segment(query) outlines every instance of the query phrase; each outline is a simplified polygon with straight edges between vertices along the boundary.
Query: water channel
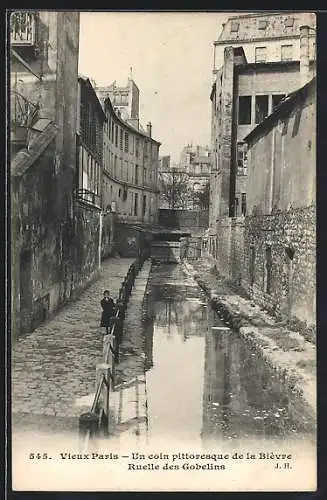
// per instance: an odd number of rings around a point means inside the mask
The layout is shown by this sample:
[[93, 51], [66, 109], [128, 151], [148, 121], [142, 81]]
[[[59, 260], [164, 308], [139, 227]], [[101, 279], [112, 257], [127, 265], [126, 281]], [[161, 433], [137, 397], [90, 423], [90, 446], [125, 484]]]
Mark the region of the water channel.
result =
[[154, 268], [150, 281], [150, 305], [152, 320], [146, 333], [149, 339], [147, 357], [148, 361], [147, 384], [149, 423], [149, 435], [155, 438], [169, 439], [173, 438], [185, 442], [212, 445], [218, 442], [240, 443], [258, 441], [269, 443], [293, 440], [314, 443], [314, 422], [304, 402], [293, 399], [292, 393], [287, 393], [278, 378], [236, 332], [229, 329], [211, 308], [205, 295], [192, 279], [187, 276], [182, 267], [166, 264]]
[[[24, 470], [24, 477], [34, 485], [36, 476], [40, 490], [58, 488], [58, 474], [63, 482], [61, 488], [82, 491], [86, 488], [97, 489], [101, 483], [105, 491], [121, 487], [120, 474], [125, 474], [132, 452], [148, 449], [152, 452], [194, 452], [198, 450], [230, 451], [249, 450], [253, 453], [279, 451], [300, 453], [307, 472], [313, 479], [315, 472], [315, 423], [306, 405], [285, 389], [277, 377], [237, 333], [229, 329], [212, 309], [205, 294], [181, 265], [160, 264], [152, 268], [146, 291], [147, 295], [146, 319], [143, 324], [144, 352], [129, 352], [129, 356], [142, 356], [145, 367], [145, 404], [146, 418], [142, 415], [142, 423], [135, 421], [135, 429], [90, 443], [92, 452], [108, 454], [117, 450], [121, 460], [105, 460], [90, 474], [90, 461], [62, 460], [60, 454], [81, 451], [76, 419], [35, 414], [14, 417], [13, 450], [16, 470]], [[148, 482], [148, 475], [132, 475], [123, 485], [142, 490]], [[50, 452], [55, 460], [42, 461], [43, 470], [28, 458], [30, 452]], [[202, 488], [194, 475], [181, 478], [181, 484], [193, 484], [193, 489]], [[267, 468], [263, 470], [272, 490], [277, 483]], [[211, 474], [212, 488], [218, 488], [222, 485], [220, 477]], [[159, 474], [152, 473], [158, 487], [167, 489]], [[93, 356], [101, 360], [98, 343], [94, 342]], [[94, 395], [81, 393], [81, 397], [91, 402]], [[225, 476], [225, 489], [230, 487], [229, 476]], [[127, 407], [127, 390], [123, 399]], [[131, 409], [135, 406], [132, 392]], [[287, 475], [283, 478], [288, 489]], [[249, 469], [249, 478], [255, 473]], [[252, 488], [253, 481], [245, 487]], [[135, 412], [131, 419], [133, 427]], [[56, 396], [49, 392], [49, 398]]]

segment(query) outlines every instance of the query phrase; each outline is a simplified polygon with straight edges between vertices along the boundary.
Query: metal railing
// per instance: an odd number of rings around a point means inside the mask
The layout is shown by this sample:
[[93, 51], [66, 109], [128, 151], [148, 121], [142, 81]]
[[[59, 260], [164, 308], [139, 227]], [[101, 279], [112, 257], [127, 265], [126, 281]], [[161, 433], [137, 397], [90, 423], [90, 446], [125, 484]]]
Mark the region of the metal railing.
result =
[[103, 354], [103, 363], [96, 366], [97, 380], [96, 390], [92, 406], [89, 412], [80, 415], [79, 424], [79, 432], [83, 451], [87, 450], [90, 440], [98, 435], [99, 431], [103, 430], [107, 436], [110, 434], [110, 421], [109, 410], [110, 394], [115, 382], [115, 366], [119, 361], [119, 349], [123, 334], [123, 326], [128, 303], [136, 278], [144, 263], [150, 257], [150, 252], [146, 248], [131, 265], [121, 285], [116, 306], [116, 312], [108, 333], [104, 335]]
[[39, 116], [39, 110], [40, 108], [39, 103], [33, 103], [23, 95], [15, 90], [11, 90], [11, 121], [12, 125], [16, 126], [27, 127], [31, 127], [37, 120]]
[[31, 46], [35, 44], [36, 38], [36, 14], [30, 12], [16, 11], [11, 14], [10, 25], [10, 41], [13, 46], [17, 45], [22, 46]]
[[75, 190], [75, 197], [77, 201], [89, 203], [99, 206], [100, 204], [100, 196], [94, 192], [84, 188], [80, 188]]

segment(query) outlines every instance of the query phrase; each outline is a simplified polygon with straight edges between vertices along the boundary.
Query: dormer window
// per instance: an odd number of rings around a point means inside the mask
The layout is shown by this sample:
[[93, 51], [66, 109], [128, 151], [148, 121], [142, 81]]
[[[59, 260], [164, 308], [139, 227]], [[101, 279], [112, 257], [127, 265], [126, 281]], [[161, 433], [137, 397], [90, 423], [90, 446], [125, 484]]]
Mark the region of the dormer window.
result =
[[239, 30], [239, 22], [232, 22], [231, 25], [231, 32], [238, 32]]
[[286, 19], [285, 22], [285, 27], [293, 27], [294, 23], [294, 18], [290, 17]]
[[268, 24], [267, 20], [259, 20], [259, 27], [258, 25], [259, 30], [265, 30], [267, 28], [267, 24]]

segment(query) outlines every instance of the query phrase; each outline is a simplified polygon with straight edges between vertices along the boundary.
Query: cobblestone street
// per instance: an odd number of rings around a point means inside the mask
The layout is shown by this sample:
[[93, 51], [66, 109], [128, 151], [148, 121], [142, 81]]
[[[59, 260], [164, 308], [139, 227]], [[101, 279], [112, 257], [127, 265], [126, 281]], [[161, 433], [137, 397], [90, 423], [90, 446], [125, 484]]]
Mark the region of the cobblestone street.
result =
[[[68, 418], [72, 417], [72, 425], [76, 426], [76, 419], [84, 409], [75, 403], [78, 398], [92, 394], [95, 390], [95, 369], [97, 362], [101, 361], [102, 353], [102, 334], [99, 327], [101, 313], [100, 302], [104, 288], [109, 290], [115, 300], [121, 284], [133, 259], [111, 258], [103, 262], [100, 279], [95, 282], [86, 290], [82, 294], [79, 299], [62, 309], [54, 318], [38, 328], [32, 333], [14, 343], [12, 350], [12, 401], [13, 423], [14, 428], [39, 425], [46, 423], [51, 426], [62, 426], [62, 417], [65, 418], [65, 426]], [[35, 419], [35, 415], [45, 416], [41, 419]]]

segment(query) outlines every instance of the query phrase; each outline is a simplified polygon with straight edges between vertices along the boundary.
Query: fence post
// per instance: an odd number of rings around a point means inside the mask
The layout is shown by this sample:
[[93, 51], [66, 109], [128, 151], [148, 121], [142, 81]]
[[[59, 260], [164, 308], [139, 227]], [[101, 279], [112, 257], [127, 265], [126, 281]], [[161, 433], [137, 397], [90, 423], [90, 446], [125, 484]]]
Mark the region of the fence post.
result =
[[96, 387], [100, 383], [103, 377], [104, 377], [107, 383], [103, 386], [105, 387], [103, 401], [103, 409], [105, 413], [107, 420], [106, 432], [109, 434], [109, 413], [110, 391], [111, 380], [110, 375], [110, 365], [107, 363], [96, 364]]
[[[80, 443], [79, 447], [83, 453], [85, 445], [85, 440], [88, 432], [89, 432], [89, 437], [92, 439], [96, 433], [98, 428], [98, 416], [95, 412], [89, 412], [81, 414], [79, 418], [79, 435]], [[87, 442], [86, 446], [88, 446]]]

